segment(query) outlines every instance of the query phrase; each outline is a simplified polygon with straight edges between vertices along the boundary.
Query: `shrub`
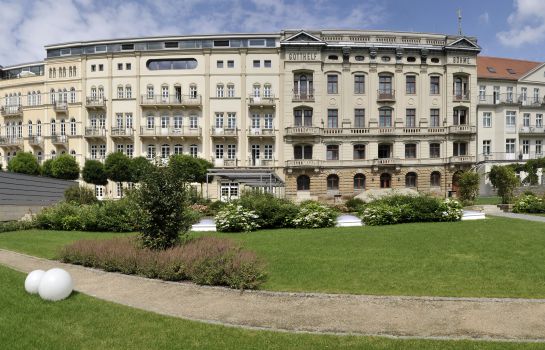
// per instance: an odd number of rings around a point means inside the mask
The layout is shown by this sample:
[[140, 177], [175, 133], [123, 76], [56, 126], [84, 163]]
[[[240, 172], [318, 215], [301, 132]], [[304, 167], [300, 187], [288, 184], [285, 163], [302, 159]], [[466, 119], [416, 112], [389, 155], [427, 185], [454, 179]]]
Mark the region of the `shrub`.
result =
[[190, 280], [197, 284], [212, 285], [221, 285], [239, 289], [255, 289], [265, 280], [266, 276], [263, 263], [251, 252], [243, 250], [236, 244], [228, 239], [213, 237], [203, 237], [192, 240], [183, 245], [174, 247], [164, 250], [152, 250], [139, 247], [137, 239], [124, 237], [106, 240], [81, 240], [64, 247], [60, 254], [61, 261], [91, 267], [128, 274], [135, 274], [150, 278], [158, 278], [164, 280], [175, 281]]
[[86, 161], [82, 170], [82, 177], [84, 181], [90, 184], [99, 185], [106, 185], [108, 181], [107, 180], [107, 176], [104, 167], [102, 163], [96, 160], [86, 160]]
[[401, 216], [401, 208], [398, 206], [393, 206], [383, 203], [375, 205], [366, 207], [362, 212], [360, 216], [363, 222], [367, 225], [373, 226], [380, 225], [387, 225], [394, 224], [400, 222]]
[[130, 182], [138, 183], [147, 173], [155, 167], [149, 160], [142, 156], [133, 158], [130, 162], [130, 170], [131, 178]]
[[40, 170], [40, 174], [43, 176], [49, 177], [53, 177], [52, 169], [53, 161], [55, 160], [51, 159], [48, 159], [43, 162]]
[[333, 227], [336, 223], [337, 212], [325, 205], [312, 201], [306, 201], [301, 203], [299, 210], [292, 221], [293, 226], [300, 228], [316, 228]]
[[467, 205], [473, 204], [478, 194], [479, 190], [480, 177], [478, 173], [474, 171], [464, 171], [460, 176], [458, 181], [459, 185], [459, 197], [462, 202]]
[[36, 158], [32, 153], [28, 152], [18, 152], [14, 157], [10, 159], [7, 168], [10, 172], [32, 175], [38, 175], [40, 172], [40, 168], [38, 162]]
[[513, 198], [514, 189], [518, 186], [519, 182], [516, 176], [515, 172], [511, 167], [507, 166], [502, 166], [494, 165], [488, 175], [490, 181], [493, 186], [497, 191], [498, 196], [500, 196], [503, 204], [508, 204], [512, 202]]
[[66, 189], [64, 193], [64, 197], [65, 201], [80, 204], [92, 204], [98, 201], [95, 195], [94, 191], [87, 187], [78, 185], [74, 185]]
[[80, 169], [78, 164], [74, 157], [67, 154], [63, 154], [53, 159], [51, 166], [51, 173], [52, 177], [60, 179], [69, 180], [75, 180], [79, 178]]
[[513, 212], [520, 213], [545, 213], [545, 203], [543, 199], [532, 194], [530, 195], [523, 195], [518, 198], [514, 204], [513, 208]]
[[357, 212], [361, 211], [365, 203], [362, 199], [356, 198], [351, 198], [346, 201], [345, 204], [346, 207], [349, 212]]
[[278, 198], [269, 193], [263, 193], [255, 191], [249, 191], [243, 193], [240, 199], [236, 203], [249, 210], [253, 211], [258, 216], [255, 220], [261, 229], [289, 227], [298, 210], [297, 206], [289, 200]]
[[218, 213], [215, 217], [215, 222], [217, 230], [221, 232], [247, 232], [255, 230], [260, 227], [257, 222], [258, 215], [254, 212], [245, 208], [241, 205], [233, 203], [227, 203]]
[[18, 221], [12, 221], [0, 222], [0, 233], [7, 232], [32, 229], [36, 227], [34, 221], [30, 220], [20, 220]]

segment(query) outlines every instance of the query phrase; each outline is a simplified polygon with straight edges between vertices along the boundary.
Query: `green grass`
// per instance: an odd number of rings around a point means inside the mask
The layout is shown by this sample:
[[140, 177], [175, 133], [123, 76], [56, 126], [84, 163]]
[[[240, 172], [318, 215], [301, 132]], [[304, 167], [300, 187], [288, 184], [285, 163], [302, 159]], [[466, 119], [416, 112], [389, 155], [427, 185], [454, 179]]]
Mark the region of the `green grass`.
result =
[[164, 316], [98, 300], [83, 294], [75, 293], [66, 300], [54, 303], [41, 300], [38, 296], [26, 294], [23, 287], [24, 274], [0, 266], [0, 338], [2, 349], [16, 350], [21, 349], [177, 349], [357, 349], [405, 349], [409, 350], [490, 349], [542, 349], [544, 344], [528, 343], [512, 343], [460, 341], [412, 340], [397, 340], [375, 337], [341, 336], [282, 333], [266, 331], [254, 331], [207, 324]]
[[[545, 224], [504, 218], [493, 218], [485, 220], [448, 223], [426, 223], [386, 226], [304, 230], [272, 230], [235, 234], [216, 234], [223, 237], [233, 238], [263, 258], [267, 264], [268, 279], [261, 288], [270, 290], [385, 295], [406, 295], [545, 298]], [[51, 258], [55, 256], [55, 251], [67, 243], [81, 238], [108, 237], [116, 234], [46, 231], [23, 231], [21, 232], [0, 234], [0, 247]]]
[[495, 205], [500, 204], [501, 200], [500, 201], [500, 197], [496, 196], [489, 196], [487, 197], [477, 197], [477, 199], [475, 201], [475, 205]]

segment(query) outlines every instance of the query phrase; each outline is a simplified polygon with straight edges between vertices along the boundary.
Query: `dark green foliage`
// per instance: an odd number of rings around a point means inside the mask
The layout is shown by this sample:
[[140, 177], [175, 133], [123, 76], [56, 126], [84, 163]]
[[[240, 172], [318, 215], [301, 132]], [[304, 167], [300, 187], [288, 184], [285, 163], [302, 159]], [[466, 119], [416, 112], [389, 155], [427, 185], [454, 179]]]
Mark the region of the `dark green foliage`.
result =
[[115, 152], [109, 154], [106, 158], [104, 165], [104, 168], [107, 178], [115, 182], [129, 182], [133, 179], [131, 172], [132, 169], [131, 164], [131, 159], [123, 153], [119, 152]]
[[80, 169], [78, 164], [74, 157], [67, 154], [62, 154], [52, 160], [51, 169], [51, 173], [52, 177], [59, 179], [70, 180], [75, 180], [79, 178]]
[[54, 159], [48, 159], [43, 162], [40, 170], [40, 174], [43, 176], [49, 177], [53, 177], [52, 167]]
[[515, 202], [513, 208], [513, 212], [520, 213], [545, 213], [545, 198], [540, 198], [536, 196], [532, 192], [526, 193], [518, 198]]
[[345, 204], [346, 207], [349, 212], [356, 212], [361, 211], [361, 210], [365, 204], [365, 203], [362, 199], [356, 198], [351, 198], [346, 201]]
[[140, 156], [132, 159], [130, 163], [130, 169], [131, 179], [128, 181], [136, 183], [140, 182], [143, 177], [156, 166], [144, 157]]
[[64, 195], [65, 201], [74, 203], [79, 204], [92, 204], [98, 202], [98, 201], [93, 190], [87, 187], [78, 185], [75, 185], [70, 187], [65, 190]]
[[298, 207], [292, 202], [286, 199], [278, 198], [269, 193], [264, 193], [256, 191], [248, 191], [243, 193], [240, 199], [236, 203], [241, 205], [245, 208], [254, 211], [258, 216], [256, 221], [260, 229], [291, 227], [293, 218], [295, 217], [298, 211]]
[[172, 155], [169, 160], [169, 165], [174, 175], [178, 177], [182, 180], [186, 182], [192, 183], [194, 182], [198, 183], [202, 183], [206, 182], [206, 176], [208, 169], [212, 167], [211, 163], [203, 159], [193, 157], [189, 155]]
[[102, 163], [96, 160], [86, 160], [85, 164], [82, 171], [82, 177], [85, 182], [96, 185], [107, 185], [107, 176], [104, 167]]
[[7, 232], [32, 229], [36, 227], [35, 223], [34, 221], [24, 220], [21, 220], [17, 221], [12, 221], [0, 222], [0, 233]]
[[169, 168], [162, 168], [154, 167], [140, 180], [140, 186], [133, 192], [135, 201], [138, 208], [138, 220], [141, 231], [140, 236], [143, 246], [152, 249], [166, 249], [178, 243], [180, 232], [186, 233], [190, 227], [193, 219], [188, 208], [187, 197], [187, 185], [182, 179], [174, 175]]
[[8, 164], [7, 170], [11, 172], [32, 175], [38, 175], [40, 172], [40, 168], [38, 162], [36, 158], [32, 153], [28, 152], [18, 152], [15, 157], [11, 158]]
[[506, 166], [502, 166], [494, 165], [491, 170], [488, 174], [490, 181], [493, 186], [497, 191], [497, 195], [501, 198], [503, 204], [508, 204], [512, 202], [514, 196], [514, 192], [515, 188], [519, 185], [519, 181], [516, 176], [515, 172], [512, 167]]
[[472, 171], [464, 171], [459, 177], [458, 182], [459, 186], [459, 190], [458, 192], [459, 198], [464, 204], [469, 205], [473, 204], [478, 194], [480, 181], [479, 173]]

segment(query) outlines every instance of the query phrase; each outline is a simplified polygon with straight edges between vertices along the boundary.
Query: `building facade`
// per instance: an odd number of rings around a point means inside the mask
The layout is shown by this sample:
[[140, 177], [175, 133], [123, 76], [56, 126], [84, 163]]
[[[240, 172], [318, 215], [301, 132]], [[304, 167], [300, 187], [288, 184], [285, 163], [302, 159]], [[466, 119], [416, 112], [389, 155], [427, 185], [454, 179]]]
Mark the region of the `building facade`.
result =
[[[456, 173], [476, 163], [477, 89], [477, 55], [480, 50], [475, 38], [434, 34], [373, 31], [285, 31], [281, 33], [147, 38], [66, 43], [46, 46], [46, 59], [42, 62], [1, 68], [0, 93], [0, 157], [3, 167], [19, 151], [30, 151], [41, 161], [66, 153], [73, 155], [82, 166], [86, 158], [103, 160], [109, 152], [121, 151], [131, 157], [142, 156], [161, 164], [167, 162], [170, 155], [183, 153], [208, 159], [214, 164], [217, 175], [207, 190], [209, 197], [236, 198], [246, 183], [256, 185], [256, 178], [274, 177], [288, 197], [324, 199], [353, 196], [368, 189], [389, 188], [410, 188], [444, 195], [456, 190]], [[97, 188], [98, 197], [116, 197], [122, 191], [112, 184]]]

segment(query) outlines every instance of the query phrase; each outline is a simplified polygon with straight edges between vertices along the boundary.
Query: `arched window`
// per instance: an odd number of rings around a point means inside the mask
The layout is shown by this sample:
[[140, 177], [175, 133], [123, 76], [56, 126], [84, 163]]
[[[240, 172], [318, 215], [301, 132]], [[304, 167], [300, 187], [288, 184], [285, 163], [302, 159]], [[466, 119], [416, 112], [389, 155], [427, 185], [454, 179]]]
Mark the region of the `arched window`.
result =
[[55, 104], [56, 100], [56, 96], [55, 91], [56, 90], [52, 89], [50, 91], [50, 102], [51, 104]]
[[216, 97], [221, 98], [225, 97], [224, 96], [224, 85], [220, 83], [216, 85]]
[[313, 78], [312, 73], [298, 73], [294, 75], [294, 88], [293, 92], [294, 94], [294, 99], [303, 100], [313, 100]]
[[189, 98], [194, 99], [198, 98], [197, 97], [197, 85], [195, 84], [191, 84], [189, 88]]
[[405, 179], [405, 186], [408, 188], [413, 188], [417, 187], [417, 174], [413, 172], [410, 172], [406, 174]]
[[132, 89], [131, 85], [126, 85], [125, 88], [125, 98], [130, 99], [132, 98]]
[[267, 98], [273, 97], [272, 92], [272, 88], [271, 84], [265, 84], [263, 88], [263, 96]]
[[73, 75], [72, 70], [72, 66], [70, 66], [69, 69], [69, 77], [72, 77], [72, 73]]
[[31, 137], [33, 136], [33, 125], [32, 121], [28, 121], [28, 136]]
[[190, 144], [189, 150], [190, 156], [195, 157], [195, 158], [198, 157], [198, 146], [196, 144], [192, 144], [191, 146]]
[[181, 144], [178, 144], [174, 145], [174, 154], [177, 155], [181, 155], [183, 152], [183, 146]]
[[74, 78], [77, 74], [77, 72], [76, 74], [77, 70], [76, 66], [73, 66], [73, 74]]
[[39, 119], [36, 124], [36, 136], [41, 136], [41, 122]]
[[104, 88], [103, 86], [99, 86], [98, 89], [98, 97], [99, 99], [103, 99], [104, 97]]
[[355, 175], [354, 176], [354, 191], [358, 192], [361, 191], [365, 190], [365, 181], [366, 179], [364, 174], [359, 173]]
[[36, 105], [41, 105], [41, 93], [38, 89], [36, 96]]
[[56, 134], [56, 122], [53, 118], [51, 121], [50, 128], [51, 136], [57, 135]]
[[74, 87], [73, 86], [70, 90], [70, 103], [75, 103], [76, 101], [76, 91]]
[[327, 190], [330, 191], [337, 191], [339, 188], [339, 179], [338, 175], [334, 174], [332, 174], [328, 176], [326, 180], [327, 182]]
[[312, 109], [302, 108], [296, 108], [298, 109], [294, 109], [294, 126], [312, 126], [313, 122], [312, 123], [313, 111]]
[[166, 144], [163, 144], [161, 147], [161, 158], [166, 159], [168, 159], [170, 156], [170, 145]]
[[435, 187], [440, 187], [441, 185], [441, 176], [440, 172], [436, 171], [435, 171], [431, 173], [430, 178], [430, 186]]
[[66, 128], [65, 121], [63, 118], [60, 123], [60, 134], [62, 135], [66, 135]]
[[118, 85], [117, 88], [117, 98], [119, 99], [123, 99], [124, 97], [124, 89], [122, 85]]
[[31, 106], [33, 105], [32, 102], [31, 96], [31, 92], [29, 92], [31, 91], [27, 92], [27, 106]]
[[309, 176], [305, 175], [301, 175], [297, 177], [297, 190], [300, 191], [309, 191], [310, 189], [310, 180]]
[[76, 119], [74, 118], [72, 118], [70, 122], [70, 131], [71, 135], [76, 135]]
[[261, 88], [260, 84], [254, 84], [253, 87], [252, 93], [253, 97], [260, 97], [261, 89]]
[[380, 177], [380, 188], [390, 188], [391, 186], [391, 175], [387, 173], [383, 173]]

